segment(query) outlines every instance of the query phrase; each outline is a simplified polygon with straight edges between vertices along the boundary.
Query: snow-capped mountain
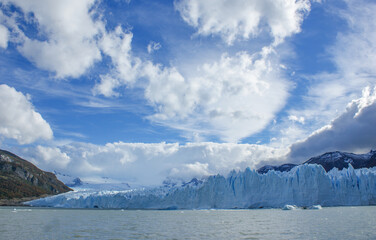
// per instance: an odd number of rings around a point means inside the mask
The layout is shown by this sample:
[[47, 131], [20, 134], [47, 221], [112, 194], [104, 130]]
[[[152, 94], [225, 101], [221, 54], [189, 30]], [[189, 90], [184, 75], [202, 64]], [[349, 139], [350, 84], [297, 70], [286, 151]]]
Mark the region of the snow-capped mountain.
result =
[[370, 168], [376, 166], [376, 151], [372, 150], [368, 153], [364, 154], [357, 154], [335, 151], [337, 152], [329, 152], [317, 157], [314, 157], [305, 162], [304, 164], [319, 164], [323, 166], [326, 171], [330, 171], [331, 169], [336, 168], [340, 170], [344, 168], [348, 168], [350, 163], [355, 169], [364, 168]]
[[68, 174], [63, 173], [55, 171], [54, 172], [55, 176], [62, 182], [69, 187], [77, 187], [83, 184], [83, 183], [79, 177], [73, 177]]
[[[376, 151], [371, 150], [369, 153], [363, 154], [358, 154], [335, 151], [337, 152], [329, 152], [316, 157], [311, 158], [307, 161], [301, 164], [318, 164], [324, 167], [327, 172], [334, 168], [341, 170], [344, 168], [348, 168], [349, 164], [351, 164], [353, 168], [357, 169], [362, 168], [370, 168], [376, 166]], [[279, 171], [282, 172], [289, 171], [298, 164], [282, 164], [284, 165], [276, 166], [266, 165], [257, 170], [260, 173], [266, 173], [271, 170]]]
[[290, 171], [290, 170], [299, 165], [295, 164], [288, 163], [286, 164], [285, 164], [278, 166], [267, 165], [262, 167], [257, 170], [257, 172], [262, 174], [266, 173], [271, 170], [282, 172]]
[[131, 189], [130, 185], [127, 183], [120, 182], [112, 180], [107, 177], [103, 177], [98, 181], [99, 180], [93, 181], [82, 181], [79, 177], [75, 177], [68, 174], [55, 171], [54, 172], [54, 173], [58, 179], [64, 183], [64, 184], [77, 191], [93, 191], [108, 190], [112, 191], [113, 190], [115, 191]]

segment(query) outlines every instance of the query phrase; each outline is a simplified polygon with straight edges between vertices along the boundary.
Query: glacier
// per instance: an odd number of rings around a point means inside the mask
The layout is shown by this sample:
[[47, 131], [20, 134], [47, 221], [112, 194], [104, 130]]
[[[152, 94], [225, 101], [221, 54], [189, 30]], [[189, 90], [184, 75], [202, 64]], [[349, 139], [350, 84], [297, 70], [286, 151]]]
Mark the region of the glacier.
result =
[[327, 173], [321, 165], [311, 164], [303, 164], [295, 167], [287, 172], [280, 172], [272, 170], [264, 174], [248, 168], [244, 171], [233, 171], [226, 177], [219, 175], [211, 176], [201, 181], [195, 181], [179, 186], [167, 186], [131, 189], [120, 191], [76, 190], [76, 191], [26, 202], [27, 205], [36, 206], [70, 208], [110, 208], [133, 209], [214, 209], [281, 208], [286, 205], [295, 205], [301, 207], [320, 205], [324, 207], [333, 206], [345, 206], [376, 205], [376, 168], [368, 168], [354, 169], [351, 165], [346, 169], [339, 170], [335, 168]]

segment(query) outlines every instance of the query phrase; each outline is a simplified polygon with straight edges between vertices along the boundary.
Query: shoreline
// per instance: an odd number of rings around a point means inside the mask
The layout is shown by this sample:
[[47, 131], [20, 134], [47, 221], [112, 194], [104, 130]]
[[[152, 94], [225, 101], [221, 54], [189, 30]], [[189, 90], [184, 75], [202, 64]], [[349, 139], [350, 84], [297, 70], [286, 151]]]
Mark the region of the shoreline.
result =
[[49, 195], [45, 194], [40, 196], [26, 197], [20, 198], [4, 199], [0, 199], [0, 206], [22, 206], [31, 207], [30, 205], [26, 204], [23, 203], [26, 202], [42, 198], [52, 196], [54, 195]]

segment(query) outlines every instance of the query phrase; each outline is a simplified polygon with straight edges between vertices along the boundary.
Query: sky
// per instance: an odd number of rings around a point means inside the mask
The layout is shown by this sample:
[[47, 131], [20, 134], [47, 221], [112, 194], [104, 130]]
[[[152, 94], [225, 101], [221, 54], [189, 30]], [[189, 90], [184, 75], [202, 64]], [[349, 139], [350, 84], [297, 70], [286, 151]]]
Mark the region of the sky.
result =
[[43, 170], [59, 172], [94, 182], [108, 181], [157, 186], [165, 180], [187, 180], [219, 173], [225, 175], [232, 170], [256, 169], [265, 164], [300, 163], [314, 156], [330, 151], [341, 151], [364, 153], [376, 148], [376, 2], [369, 0], [169, 0], [124, 0], [104, 1], [98, 0], [62, 1], [40, 0], [0, 0], [0, 148], [11, 151], [31, 161]]

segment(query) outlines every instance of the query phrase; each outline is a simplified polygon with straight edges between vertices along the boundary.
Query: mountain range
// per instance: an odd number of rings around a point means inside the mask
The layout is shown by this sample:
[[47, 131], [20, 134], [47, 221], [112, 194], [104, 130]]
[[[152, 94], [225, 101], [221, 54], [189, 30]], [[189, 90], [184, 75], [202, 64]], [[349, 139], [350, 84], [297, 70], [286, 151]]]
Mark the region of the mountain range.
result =
[[271, 170], [282, 172], [290, 171], [293, 168], [300, 165], [309, 164], [317, 164], [323, 166], [326, 172], [329, 172], [331, 169], [336, 168], [340, 170], [344, 168], [348, 168], [350, 163], [354, 169], [376, 167], [376, 151], [372, 149], [369, 153], [363, 154], [358, 154], [342, 152], [338, 151], [325, 153], [319, 156], [313, 157], [306, 161], [300, 164], [294, 164], [290, 163], [284, 164], [278, 166], [268, 165], [261, 167], [256, 171], [261, 174], [266, 173]]

